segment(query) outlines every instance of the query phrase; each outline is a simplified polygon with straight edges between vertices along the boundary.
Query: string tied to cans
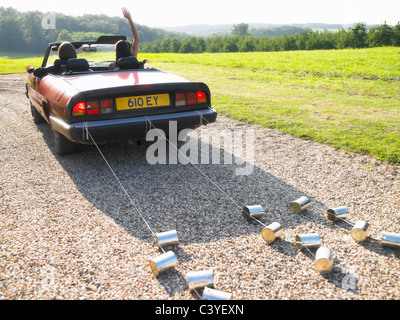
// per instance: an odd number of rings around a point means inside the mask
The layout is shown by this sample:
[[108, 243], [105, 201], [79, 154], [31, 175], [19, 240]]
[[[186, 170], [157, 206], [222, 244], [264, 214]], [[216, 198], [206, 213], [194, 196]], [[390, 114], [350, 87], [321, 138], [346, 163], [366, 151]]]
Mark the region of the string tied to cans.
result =
[[[330, 249], [326, 247], [321, 247], [321, 237], [316, 233], [312, 233], [308, 234], [300, 234], [295, 236], [295, 246], [300, 250], [305, 249], [315, 257], [315, 267], [319, 272], [324, 273], [332, 272], [333, 264], [333, 255]], [[260, 205], [255, 205], [251, 206], [243, 207], [242, 214], [245, 219], [249, 221], [254, 220], [264, 227], [261, 232], [262, 239], [269, 243], [273, 243], [278, 238], [282, 236], [284, 231], [282, 225], [278, 222], [274, 222], [268, 225], [264, 224], [260, 220], [265, 214], [263, 207]], [[315, 255], [310, 249], [318, 249]]]
[[364, 242], [368, 237], [372, 240], [377, 241], [381, 244], [382, 247], [395, 248], [400, 248], [400, 233], [398, 233], [383, 231], [381, 233], [380, 239], [374, 239], [371, 237], [369, 235], [371, 229], [370, 222], [362, 220], [357, 220], [354, 224], [346, 220], [351, 217], [349, 209], [345, 206], [341, 206], [336, 208], [330, 209], [325, 213], [327, 220], [334, 222], [338, 220], [346, 223], [352, 227], [352, 229], [350, 232], [351, 237], [357, 242]]
[[[90, 138], [93, 143], [108, 167], [122, 190], [129, 200], [131, 204], [153, 236], [156, 244], [163, 253], [150, 259], [149, 260], [150, 269], [156, 277], [178, 266], [178, 260], [176, 255], [170, 248], [179, 244], [179, 238], [176, 230], [171, 230], [159, 233], [155, 233], [148, 222], [135, 203], [112, 168], [93, 137], [90, 133], [87, 127], [86, 123], [84, 127], [87, 137]], [[196, 277], [196, 274], [187, 273], [187, 277], [190, 289], [193, 289], [200, 299], [222, 299], [231, 298], [230, 294], [221, 291], [208, 289], [203, 291], [203, 297], [195, 290], [205, 285], [209, 286], [213, 284], [213, 273], [209, 274], [206, 281], [204, 275], [200, 277]]]
[[[332, 271], [333, 267], [333, 254], [330, 248], [321, 245], [321, 239], [317, 232], [307, 234], [299, 234], [295, 236], [295, 246], [300, 250], [306, 250], [314, 256], [315, 260], [315, 268], [322, 273], [328, 273]], [[341, 206], [334, 208], [328, 209], [324, 214], [327, 220], [333, 222], [342, 221], [351, 226], [352, 228], [350, 232], [351, 237], [358, 243], [365, 241], [369, 236], [369, 232], [371, 228], [369, 222], [363, 220], [359, 220], [352, 224], [348, 219], [351, 215], [349, 209], [345, 206]], [[255, 221], [264, 227], [261, 232], [261, 237], [268, 243], [272, 243], [278, 238], [282, 236], [284, 231], [282, 225], [278, 222], [274, 222], [268, 225], [265, 224], [259, 220], [265, 216], [265, 209], [260, 205], [243, 206], [242, 215], [247, 221]], [[383, 247], [400, 248], [400, 234], [396, 233], [383, 231], [379, 241]], [[303, 196], [293, 201], [290, 205], [290, 210], [296, 214], [301, 214], [312, 204], [311, 200], [307, 196]], [[310, 250], [317, 249], [315, 254]]]
[[166, 252], [165, 248], [178, 243], [179, 241], [177, 234], [175, 230], [159, 233], [155, 233], [148, 222], [135, 203], [118, 177], [102, 152], [99, 147], [95, 140], [89, 131], [86, 122], [84, 127], [87, 137], [90, 138], [96, 148], [118, 183], [120, 188], [124, 193], [135, 210], [139, 215], [155, 239], [156, 244], [157, 244], [163, 253], [162, 256], [150, 260], [150, 266], [152, 271], [157, 275], [158, 275], [160, 271], [168, 270], [169, 269], [176, 265], [176, 258], [175, 254], [171, 251]]
[[[232, 293], [229, 293], [214, 289], [214, 272], [213, 268], [208, 270], [185, 272], [189, 290], [194, 291], [199, 298], [205, 300], [231, 300], [233, 297]], [[172, 251], [170, 251], [154, 258], [150, 259], [150, 266], [156, 277], [172, 268], [176, 268], [178, 265], [177, 259], [175, 255]], [[146, 116], [147, 123], [149, 124], [149, 128], [153, 128], [159, 132], [169, 143], [181, 155], [186, 158], [191, 165], [203, 176], [236, 205], [240, 205], [234, 200], [200, 169], [192, 163], [188, 157], [184, 154], [172, 143], [168, 139], [163, 132], [162, 132], [152, 123], [150, 119]], [[155, 234], [156, 243], [160, 248], [164, 248], [179, 245], [179, 240], [176, 230], [172, 230], [166, 232]], [[204, 288], [202, 295], [199, 294], [198, 290], [200, 290]], [[199, 115], [205, 119], [201, 114]]]
[[[167, 271], [178, 267], [178, 260], [176, 255], [170, 248], [179, 245], [178, 235], [176, 230], [170, 230], [165, 232], [155, 233], [121, 182], [108, 162], [90, 133], [86, 123], [84, 127], [88, 138], [90, 138], [135, 210], [141, 218], [154, 237], [155, 243], [163, 253], [149, 260], [150, 268], [156, 277]], [[278, 222], [274, 222], [267, 225], [259, 220], [265, 216], [265, 211], [261, 205], [241, 206], [199, 168], [191, 162], [189, 158], [184, 154], [172, 143], [170, 143], [193, 167], [232, 202], [241, 209], [242, 215], [247, 221], [255, 221], [263, 226], [261, 233], [261, 237], [268, 243], [272, 243], [278, 238], [282, 236], [284, 231], [282, 225]], [[298, 249], [309, 251], [315, 258], [315, 268], [322, 273], [331, 272], [333, 265], [333, 255], [330, 249], [321, 245], [321, 239], [317, 233], [296, 235], [295, 244]], [[208, 270], [185, 272], [189, 289], [194, 291], [198, 295], [200, 299], [217, 300], [227, 300], [232, 299], [232, 294], [214, 289], [213, 287], [214, 277], [214, 270]], [[340, 220], [352, 225], [351, 237], [358, 242], [365, 241], [368, 236], [370, 226], [368, 222], [360, 220], [353, 224], [346, 220], [351, 215], [345, 206], [332, 209], [328, 209], [325, 215], [329, 221], [335, 221]], [[380, 241], [383, 246], [400, 248], [400, 234], [389, 232], [382, 232], [382, 238]], [[291, 203], [290, 210], [296, 214], [300, 214], [306, 210], [311, 204], [310, 198], [303, 196]], [[146, 128], [152, 128], [157, 129], [147, 116], [146, 119]], [[284, 189], [292, 196], [294, 195], [288, 189], [281, 185], [278, 185]], [[204, 289], [202, 297], [198, 292], [199, 289]], [[317, 249], [315, 254], [310, 250]], [[201, 114], [198, 115], [208, 122]], [[165, 133], [158, 131], [163, 135]]]
[[[351, 217], [350, 211], [347, 206], [341, 206], [328, 209], [323, 213], [328, 221], [334, 222], [341, 221], [351, 226], [352, 228], [350, 232], [351, 237], [357, 242], [364, 242], [368, 238], [380, 242], [381, 246], [385, 247], [400, 248], [400, 233], [396, 233], [392, 232], [382, 231], [380, 239], [372, 239], [369, 235], [371, 229], [371, 225], [368, 221], [358, 220], [354, 223], [347, 220]], [[303, 197], [296, 200], [291, 204], [291, 208], [294, 213], [302, 213], [312, 203], [307, 197]]]

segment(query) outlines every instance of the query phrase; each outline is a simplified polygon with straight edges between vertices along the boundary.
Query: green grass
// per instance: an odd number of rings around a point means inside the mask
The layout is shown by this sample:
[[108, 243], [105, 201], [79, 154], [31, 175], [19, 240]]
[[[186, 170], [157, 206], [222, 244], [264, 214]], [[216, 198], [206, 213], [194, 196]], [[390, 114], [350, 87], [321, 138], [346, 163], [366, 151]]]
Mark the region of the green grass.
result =
[[241, 121], [279, 130], [297, 137], [323, 143], [345, 150], [374, 156], [379, 159], [400, 165], [400, 48], [375, 48], [373, 49], [350, 50], [279, 52], [265, 53], [198, 54], [186, 55], [162, 54], [142, 55], [152, 61], [154, 66], [174, 73], [195, 81], [201, 81], [209, 84], [213, 97], [213, 105], [220, 113]]
[[32, 65], [35, 67], [40, 67], [42, 63], [43, 57], [39, 57], [36, 55], [26, 53], [12, 52], [8, 52], [0, 51], [0, 74], [22, 73], [26, 72], [26, 68], [28, 65]]
[[[40, 67], [42, 65], [43, 57], [39, 57], [32, 55], [22, 53], [18, 53], [0, 52], [0, 74], [21, 73], [26, 72], [26, 68], [29, 64], [36, 68]], [[90, 61], [92, 59], [95, 61], [112, 61], [115, 57], [115, 52], [89, 53], [84, 52], [79, 54], [77, 58], [85, 58]], [[47, 64], [48, 65], [52, 64], [57, 57], [57, 55], [52, 55], [54, 56], [49, 57]]]
[[[180, 75], [192, 81], [201, 81], [208, 84], [212, 93], [212, 104], [220, 113], [238, 120], [275, 129], [303, 139], [308, 139], [327, 144], [347, 151], [371, 155], [381, 160], [388, 161], [394, 164], [400, 164], [400, 48], [374, 48], [375, 49], [254, 53], [192, 54], [141, 54], [139, 59], [147, 58], [152, 62], [152, 66]], [[26, 64], [39, 65], [33, 58], [25, 61], [15, 60], [15, 66], [25, 65], [14, 69], [9, 68], [10, 72], [24, 72]]]
[[215, 66], [235, 68], [257, 71], [277, 71], [295, 73], [310, 73], [316, 76], [336, 76], [341, 77], [346, 76], [359, 77], [371, 79], [379, 78], [385, 80], [400, 80], [400, 48], [392, 48], [386, 48], [334, 50], [296, 51], [259, 53], [233, 53], [211, 54], [190, 54], [186, 55], [168, 54], [147, 54], [148, 59], [155, 57], [157, 61], [176, 63], [181, 63], [200, 64], [206, 66]]

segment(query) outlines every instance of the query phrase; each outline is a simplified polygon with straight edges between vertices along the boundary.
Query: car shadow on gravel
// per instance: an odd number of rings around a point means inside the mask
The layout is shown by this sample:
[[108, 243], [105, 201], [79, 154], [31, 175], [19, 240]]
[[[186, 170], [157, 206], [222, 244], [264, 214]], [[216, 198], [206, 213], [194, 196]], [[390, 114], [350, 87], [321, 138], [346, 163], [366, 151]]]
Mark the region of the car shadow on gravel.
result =
[[[255, 165], [250, 175], [236, 175], [237, 166], [230, 164], [202, 164], [198, 165], [168, 164], [150, 165], [146, 159], [146, 153], [149, 143], [140, 145], [118, 144], [109, 144], [99, 146], [113, 172], [112, 172], [95, 146], [79, 146], [76, 153], [65, 156], [55, 154], [51, 131], [47, 124], [39, 124], [37, 127], [54, 156], [73, 181], [82, 196], [96, 208], [111, 218], [134, 237], [146, 243], [154, 243], [153, 233], [176, 229], [179, 236], [179, 261], [186, 263], [197, 258], [185, 252], [184, 245], [198, 245], [233, 239], [245, 236], [260, 234], [263, 227], [273, 222], [279, 222], [285, 228], [295, 228], [299, 225], [312, 226], [316, 225], [325, 228], [335, 228], [321, 213], [327, 209], [325, 205], [311, 198], [312, 206], [301, 214], [295, 214], [290, 211], [290, 203], [306, 194], [260, 168]], [[293, 258], [300, 253], [294, 245], [294, 234], [280, 238], [271, 244], [265, 244], [280, 253]], [[262, 205], [266, 213], [259, 223], [245, 220], [241, 212], [243, 205]], [[328, 280], [340, 288], [345, 273], [336, 268], [332, 274], [323, 276]], [[177, 287], [168, 287], [169, 277], [174, 277], [176, 282], [176, 275], [171, 274], [159, 280], [169, 294], [173, 295]], [[211, 155], [213, 150], [223, 156], [226, 151], [198, 140], [199, 149], [209, 148]], [[185, 280], [181, 278], [179, 287], [185, 286]], [[313, 259], [312, 255], [306, 255], [309, 259]], [[238, 251], [238, 260], [242, 257]]]
[[[149, 231], [137, 211], [139, 211], [154, 231], [159, 232], [176, 229], [181, 236], [180, 243], [196, 243], [211, 242], [228, 238], [260, 233], [264, 225], [277, 221], [284, 226], [293, 226], [307, 221], [327, 225], [324, 215], [316, 214], [326, 207], [312, 198], [313, 206], [301, 214], [293, 214], [289, 208], [292, 201], [306, 194], [292, 187], [276, 177], [254, 165], [250, 175], [236, 175], [237, 166], [233, 164], [149, 164], [146, 159], [146, 151], [151, 143], [145, 142], [140, 145], [132, 145], [125, 143], [100, 145], [99, 147], [113, 172], [109, 168], [96, 147], [91, 145], [79, 146], [76, 153], [62, 156], [55, 154], [51, 130], [47, 124], [38, 124], [38, 128], [52, 153], [75, 184], [80, 193], [98, 209], [112, 218], [135, 237], [137, 229]], [[247, 205], [262, 205], [266, 213], [259, 223], [245, 220], [242, 215], [242, 208]], [[223, 160], [225, 151], [198, 140], [199, 149], [209, 148], [210, 153], [217, 151]], [[115, 177], [116, 176], [136, 206], [134, 207]], [[142, 241], [154, 241], [150, 232], [150, 237], [145, 236]]]

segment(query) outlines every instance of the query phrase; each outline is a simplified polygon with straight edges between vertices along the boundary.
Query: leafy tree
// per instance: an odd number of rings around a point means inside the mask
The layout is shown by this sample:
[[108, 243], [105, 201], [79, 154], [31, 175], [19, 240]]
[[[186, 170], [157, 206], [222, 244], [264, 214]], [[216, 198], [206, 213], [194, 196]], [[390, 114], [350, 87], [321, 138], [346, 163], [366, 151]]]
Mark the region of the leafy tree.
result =
[[251, 52], [255, 51], [256, 46], [255, 45], [255, 38], [253, 37], [245, 37], [243, 41], [241, 41], [239, 49], [240, 52]]
[[216, 36], [214, 37], [208, 38], [206, 44], [207, 45], [206, 50], [207, 52], [214, 53], [221, 52], [223, 49], [224, 45], [224, 41], [222, 37], [220, 36]]
[[367, 34], [366, 25], [362, 23], [358, 23], [356, 24], [350, 28], [350, 46], [353, 48], [362, 48], [366, 47], [367, 39], [368, 38]]
[[194, 51], [193, 48], [192, 43], [190, 38], [186, 38], [182, 40], [181, 45], [179, 52], [180, 53], [190, 53]]
[[252, 28], [250, 31], [251, 34], [255, 36], [266, 37], [273, 37], [285, 35], [293, 35], [306, 32], [308, 31], [312, 31], [312, 30], [308, 28], [304, 28], [293, 26], [281, 26], [283, 27], [263, 28], [257, 28], [259, 29]]
[[281, 39], [280, 43], [280, 47], [282, 51], [296, 50], [297, 48], [296, 41], [294, 37], [294, 36], [289, 35], [285, 35], [279, 38]]
[[42, 27], [42, 20], [44, 15], [39, 13], [38, 11], [33, 12], [28, 12], [22, 16], [21, 25], [21, 30], [23, 30], [23, 38], [25, 42], [26, 46], [30, 51], [35, 52], [39, 52], [43, 50], [47, 45], [47, 41], [44, 35], [44, 31]]
[[181, 41], [179, 39], [175, 38], [171, 40], [169, 52], [174, 53], [178, 53], [180, 49], [181, 45]]
[[195, 49], [195, 52], [198, 53], [202, 53], [206, 51], [206, 42], [203, 37], [193, 37], [192, 40], [192, 44]]
[[341, 29], [337, 32], [336, 37], [336, 48], [340, 49], [349, 48], [351, 47], [352, 39], [351, 33], [343, 29]]
[[239, 51], [238, 44], [238, 37], [227, 37], [224, 42], [224, 47], [223, 51], [226, 52], [237, 52]]
[[57, 40], [58, 42], [69, 41], [71, 40], [71, 35], [67, 30], [63, 29], [59, 34]]
[[1, 17], [0, 22], [0, 48], [5, 51], [12, 50], [17, 50], [23, 48], [25, 49], [21, 51], [27, 51], [29, 48], [24, 48], [24, 44], [23, 35], [17, 23], [18, 19], [14, 16], [8, 16], [10, 17], [4, 16], [6, 17]]
[[245, 23], [240, 23], [242, 24], [235, 25], [233, 26], [232, 31], [231, 30], [232, 35], [237, 36], [247, 36], [248, 34], [249, 29], [249, 25]]
[[167, 53], [172, 51], [170, 51], [171, 45], [172, 40], [170, 38], [166, 38], [168, 39], [165, 39], [161, 42], [160, 47], [161, 52], [165, 52]]
[[398, 22], [397, 25], [394, 26], [392, 30], [392, 45], [395, 46], [400, 46], [400, 22]]
[[374, 27], [370, 29], [368, 36], [368, 42], [371, 47], [375, 47], [388, 46], [392, 45], [392, 27], [386, 24], [386, 21], [383, 25], [379, 25]]
[[305, 50], [306, 48], [306, 44], [309, 37], [309, 33], [308, 31], [304, 31], [306, 32], [299, 33], [295, 35], [296, 47], [300, 50]]

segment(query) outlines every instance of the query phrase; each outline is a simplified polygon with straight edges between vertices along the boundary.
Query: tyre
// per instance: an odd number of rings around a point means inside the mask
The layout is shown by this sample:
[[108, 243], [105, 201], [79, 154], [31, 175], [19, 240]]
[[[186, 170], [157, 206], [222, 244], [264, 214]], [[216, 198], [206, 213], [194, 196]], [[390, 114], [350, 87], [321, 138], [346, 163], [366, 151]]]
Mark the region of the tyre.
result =
[[55, 146], [55, 152], [60, 155], [66, 155], [75, 152], [76, 148], [76, 144], [73, 142], [67, 139], [65, 136], [58, 132], [53, 130]]
[[34, 104], [30, 103], [31, 111], [31, 112], [33, 119], [34, 123], [41, 123], [45, 121], [43, 117], [42, 116], [33, 105]]

